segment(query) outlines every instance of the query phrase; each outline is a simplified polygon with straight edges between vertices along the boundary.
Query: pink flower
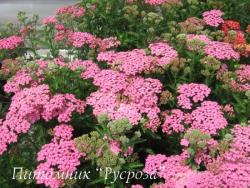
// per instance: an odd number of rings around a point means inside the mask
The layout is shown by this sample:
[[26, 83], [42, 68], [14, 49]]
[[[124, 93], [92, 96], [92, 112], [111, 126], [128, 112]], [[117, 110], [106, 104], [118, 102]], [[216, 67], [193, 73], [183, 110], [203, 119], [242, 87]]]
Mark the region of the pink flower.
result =
[[182, 139], [181, 141], [181, 145], [187, 147], [188, 147], [189, 143], [190, 142], [186, 139]]
[[78, 18], [83, 16], [85, 12], [85, 9], [82, 7], [74, 5], [70, 6], [64, 7], [62, 7], [56, 10], [56, 14], [59, 15], [64, 14], [68, 14], [74, 17]]
[[109, 147], [111, 151], [117, 155], [121, 152], [121, 147], [119, 142], [114, 140], [110, 142]]
[[43, 18], [42, 23], [45, 25], [53, 24], [57, 23], [57, 20], [55, 16], [50, 16]]
[[163, 4], [168, 0], [145, 0], [143, 1], [147, 4], [154, 5], [159, 5]]
[[177, 96], [179, 106], [185, 109], [191, 109], [192, 107], [192, 102], [197, 103], [197, 102], [201, 102], [210, 94], [211, 90], [207, 85], [201, 84], [192, 83], [188, 84], [183, 84], [179, 86], [178, 86], [177, 90], [179, 94], [178, 98]]
[[214, 9], [214, 10], [203, 12], [203, 19], [207, 25], [214, 27], [218, 27], [220, 24], [224, 23], [223, 17], [222, 19], [221, 17], [223, 14], [223, 12], [219, 10]]
[[196, 109], [191, 113], [191, 117], [192, 123], [191, 125], [192, 129], [198, 129], [205, 133], [214, 135], [215, 134], [216, 134], [218, 130], [225, 128], [227, 125], [228, 124], [226, 119], [225, 119], [221, 110], [221, 106], [216, 102], [210, 101], [204, 101], [201, 105], [201, 106]]
[[232, 59], [239, 60], [240, 56], [240, 54], [233, 49], [231, 44], [223, 42], [222, 42], [215, 41], [211, 42], [205, 46], [205, 52], [206, 54], [214, 57], [218, 59], [219, 60], [230, 60]]
[[[41, 150], [37, 153], [37, 160], [39, 163], [34, 173], [37, 174], [35, 177], [38, 184], [43, 184], [52, 188], [57, 188], [61, 187], [64, 183], [64, 179], [67, 173], [69, 174], [75, 172], [76, 168], [80, 163], [80, 158], [86, 155], [81, 153], [77, 150], [73, 140], [72, 139], [72, 134], [73, 128], [65, 124], [55, 126], [54, 131], [54, 137], [51, 143], [43, 145]], [[40, 173], [44, 173], [43, 177], [38, 175]], [[48, 176], [50, 172], [52, 176]], [[64, 176], [60, 176], [60, 174], [64, 174]]]
[[152, 54], [157, 56], [158, 58], [158, 64], [163, 67], [168, 64], [170, 64], [172, 60], [178, 57], [177, 51], [175, 50], [170, 46], [166, 43], [160, 42], [156, 43], [153, 43], [149, 45], [149, 49], [150, 48]]
[[0, 39], [0, 50], [6, 49], [7, 50], [12, 50], [16, 48], [22, 44], [24, 40], [23, 39], [23, 38], [18, 36], [12, 35], [14, 36], [11, 36], [7, 38]]

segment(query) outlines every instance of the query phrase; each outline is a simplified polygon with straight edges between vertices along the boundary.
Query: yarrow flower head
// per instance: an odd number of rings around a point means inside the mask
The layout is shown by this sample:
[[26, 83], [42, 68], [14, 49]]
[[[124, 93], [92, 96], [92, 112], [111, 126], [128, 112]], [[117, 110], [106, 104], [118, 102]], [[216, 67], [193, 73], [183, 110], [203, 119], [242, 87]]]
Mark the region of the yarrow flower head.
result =
[[201, 102], [210, 94], [211, 90], [207, 85], [201, 84], [192, 83], [188, 84], [183, 84], [179, 86], [178, 86], [177, 90], [179, 94], [178, 98], [177, 96], [179, 106], [185, 109], [191, 109], [192, 107], [192, 102], [197, 103], [197, 102]]
[[144, 0], [145, 3], [151, 5], [155, 5], [153, 6], [160, 5], [166, 3], [167, 0]]
[[217, 131], [222, 129], [226, 127], [228, 123], [227, 122], [227, 121], [223, 115], [223, 112], [221, 111], [221, 107], [217, 102], [209, 101], [204, 101], [201, 105], [201, 106], [196, 109], [191, 113], [190, 118], [192, 122], [191, 124], [191, 128], [200, 130], [204, 133], [214, 135], [218, 132]]
[[143, 49], [134, 49], [134, 50], [126, 52], [120, 52], [116, 53], [112, 51], [103, 52], [98, 55], [97, 59], [100, 61], [107, 61], [108, 64], [112, 66], [113, 69], [117, 69], [123, 72], [127, 75], [135, 75], [144, 71], [150, 69], [153, 58], [149, 56], [148, 57]]
[[171, 114], [165, 116], [165, 120], [162, 126], [162, 130], [164, 133], [171, 134], [175, 132], [175, 133], [184, 132], [185, 129], [183, 124], [185, 120], [186, 116], [185, 115], [181, 110], [177, 109], [173, 109], [172, 111], [171, 109]]
[[[73, 173], [76, 169], [76, 168], [80, 163], [80, 158], [86, 155], [78, 151], [72, 138], [72, 133], [73, 129], [71, 126], [64, 124], [54, 127], [54, 137], [51, 143], [44, 145], [37, 155], [37, 159], [39, 163], [34, 173], [37, 174], [36, 178], [37, 184], [43, 184], [52, 188], [58, 188], [63, 185], [67, 174]], [[43, 176], [48, 177], [50, 178], [44, 178]]]
[[55, 16], [50, 16], [43, 18], [42, 23], [45, 25], [53, 24], [57, 23], [57, 20]]
[[22, 44], [24, 40], [23, 39], [23, 38], [18, 36], [12, 35], [14, 36], [11, 36], [7, 38], [0, 39], [0, 50], [4, 50], [2, 49], [8, 50], [12, 50], [16, 48]]
[[178, 57], [177, 51], [175, 50], [170, 46], [166, 43], [160, 42], [156, 43], [153, 43], [149, 45], [149, 47], [151, 51], [152, 54], [157, 56], [158, 58], [157, 62], [158, 62], [159, 65], [163, 67], [168, 64], [170, 64], [172, 60]]
[[85, 9], [82, 7], [73, 5], [73, 6], [62, 7], [56, 10], [56, 13], [57, 15], [68, 14], [74, 17], [78, 18], [83, 16], [85, 12]]
[[202, 16], [203, 14], [203, 19], [207, 25], [214, 27], [218, 27], [220, 24], [224, 23], [224, 21], [222, 17], [221, 17], [223, 14], [223, 12], [219, 10], [213, 9], [215, 10], [212, 10], [204, 12], [203, 12]]
[[205, 46], [205, 52], [206, 54], [214, 57], [219, 60], [230, 60], [232, 59], [239, 60], [240, 56], [240, 54], [233, 49], [231, 44], [223, 42], [214, 41]]

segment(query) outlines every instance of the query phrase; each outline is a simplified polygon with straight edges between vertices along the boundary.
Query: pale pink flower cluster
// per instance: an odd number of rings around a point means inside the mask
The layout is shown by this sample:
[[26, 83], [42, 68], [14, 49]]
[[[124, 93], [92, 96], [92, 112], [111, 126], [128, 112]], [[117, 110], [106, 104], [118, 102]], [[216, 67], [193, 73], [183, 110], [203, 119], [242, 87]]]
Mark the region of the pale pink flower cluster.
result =
[[131, 188], [143, 188], [143, 186], [142, 185], [136, 184], [137, 185], [132, 185]]
[[224, 118], [223, 113], [221, 110], [221, 106], [216, 102], [212, 101], [205, 101], [200, 105], [202, 106], [198, 107], [193, 111], [192, 112], [190, 116], [190, 119], [192, 123], [191, 126], [192, 129], [198, 129], [205, 133], [209, 134], [214, 135], [216, 134], [218, 130], [225, 128], [227, 125], [228, 124], [226, 119]]
[[211, 42], [205, 46], [205, 52], [206, 54], [214, 57], [219, 60], [230, 60], [232, 59], [239, 60], [240, 56], [240, 54], [234, 50], [231, 44], [223, 42], [213, 41]]
[[115, 140], [112, 140], [109, 144], [109, 148], [114, 154], [118, 155], [122, 150], [119, 142]]
[[166, 3], [167, 0], [145, 0], [143, 1], [147, 4], [154, 5], [160, 5]]
[[12, 50], [16, 48], [22, 44], [24, 40], [23, 39], [23, 38], [18, 36], [12, 35], [14, 36], [11, 36], [7, 38], [0, 39], [0, 50]]
[[84, 156], [84, 154], [79, 152], [76, 147], [72, 138], [72, 134], [73, 128], [68, 125], [63, 124], [55, 127], [54, 130], [54, 137], [51, 143], [42, 146], [41, 150], [38, 153], [37, 158], [38, 162], [40, 162], [35, 171], [36, 179], [37, 184], [43, 184], [52, 188], [58, 188], [64, 185], [65, 178], [75, 171], [76, 171], [78, 165], [80, 165], [80, 158]]
[[191, 83], [189, 84], [183, 84], [179, 86], [178, 85], [177, 91], [179, 94], [177, 98], [178, 100], [178, 105], [183, 108], [186, 109], [191, 109], [192, 107], [192, 103], [202, 102], [206, 97], [210, 94], [211, 90], [208, 86], [204, 84]]
[[203, 15], [203, 19], [207, 25], [214, 27], [218, 27], [220, 24], [224, 23], [224, 21], [222, 17], [223, 13], [222, 11], [214, 9], [214, 10], [207, 11], [203, 12], [202, 17]]
[[114, 68], [119, 69], [119, 71], [123, 72], [127, 75], [136, 75], [137, 73], [141, 73], [146, 70], [149, 70], [151, 66], [152, 60], [153, 60], [152, 57], [146, 55], [146, 52], [142, 49], [134, 49], [134, 50], [126, 52], [117, 52], [109, 51], [100, 53], [97, 58], [99, 62], [100, 61], [105, 61]]
[[166, 43], [162, 42], [157, 42], [159, 43], [153, 43], [149, 45], [149, 49], [150, 49], [152, 54], [157, 56], [158, 57], [157, 61], [160, 66], [164, 67], [166, 65], [170, 64], [172, 60], [173, 60], [178, 57], [178, 54], [176, 50], [175, 50], [170, 46]]
[[47, 17], [46, 17], [42, 19], [42, 23], [45, 25], [53, 24], [57, 23], [57, 20], [55, 16], [49, 16]]
[[109, 117], [114, 120], [124, 118], [128, 118], [132, 125], [136, 125], [139, 121], [144, 113], [149, 118], [149, 122], [146, 126], [155, 131], [160, 123], [159, 119], [158, 114], [160, 110], [157, 105], [158, 98], [156, 94], [160, 93], [162, 86], [159, 80], [149, 78], [145, 79], [141, 77], [130, 77], [121, 72], [117, 72], [112, 70], [101, 70], [94, 78], [94, 84], [100, 87], [99, 90], [91, 94], [87, 99], [87, 103], [93, 107], [93, 112], [95, 115], [99, 115], [103, 113], [107, 113]]
[[74, 17], [78, 18], [83, 16], [85, 12], [85, 9], [83, 7], [72, 5], [73, 6], [62, 7], [56, 10], [56, 13], [57, 15], [68, 14]]

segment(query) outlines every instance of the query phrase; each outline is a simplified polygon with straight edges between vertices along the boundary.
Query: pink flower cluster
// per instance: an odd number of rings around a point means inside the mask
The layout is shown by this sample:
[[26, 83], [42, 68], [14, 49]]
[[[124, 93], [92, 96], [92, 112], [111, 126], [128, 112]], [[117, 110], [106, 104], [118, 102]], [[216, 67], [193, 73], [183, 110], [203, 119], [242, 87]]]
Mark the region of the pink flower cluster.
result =
[[37, 184], [43, 184], [52, 188], [58, 188], [63, 186], [66, 177], [70, 177], [70, 174], [74, 172], [80, 163], [80, 158], [84, 156], [84, 154], [79, 152], [76, 147], [72, 138], [72, 134], [73, 128], [68, 125], [62, 124], [54, 127], [54, 137], [51, 143], [44, 145], [38, 153], [37, 159], [40, 163], [37, 167], [34, 173], [36, 178]]
[[82, 7], [73, 5], [73, 6], [62, 7], [56, 10], [56, 13], [57, 15], [68, 14], [74, 17], [78, 18], [83, 16], [85, 12], [85, 9]]
[[146, 55], [145, 51], [141, 49], [134, 49], [134, 50], [127, 52], [120, 52], [116, 53], [112, 51], [104, 52], [100, 53], [97, 58], [100, 61], [105, 61], [115, 69], [118, 69], [123, 72], [127, 75], [136, 75], [137, 73], [141, 73], [146, 70], [149, 70], [152, 62], [152, 57]]
[[153, 43], [149, 45], [149, 47], [151, 51], [152, 54], [157, 56], [158, 58], [157, 62], [158, 62], [159, 65], [163, 67], [166, 65], [170, 64], [172, 60], [178, 57], [177, 51], [175, 50], [170, 46], [166, 43], [162, 42], [157, 42], [159, 43]]
[[41, 114], [43, 106], [49, 101], [50, 96], [49, 87], [46, 85], [40, 85], [36, 87], [26, 88], [19, 92], [15, 94], [12, 98], [11, 104], [7, 113], [5, 119], [0, 126], [0, 155], [7, 149], [7, 145], [17, 141], [17, 135], [21, 133], [26, 133], [30, 128], [32, 124], [41, 118]]
[[165, 116], [165, 120], [162, 126], [162, 131], [165, 132], [163, 133], [172, 134], [174, 131], [175, 133], [184, 132], [185, 128], [183, 124], [186, 118], [186, 117], [185, 113], [178, 109], [173, 109], [172, 111], [171, 109], [171, 114]]
[[100, 69], [97, 64], [90, 60], [80, 61], [82, 60], [78, 60], [74, 61], [69, 64], [69, 68], [73, 71], [80, 70], [82, 70], [81, 77], [84, 79], [93, 78], [100, 70]]
[[23, 39], [23, 38], [18, 36], [12, 35], [14, 36], [11, 36], [7, 38], [0, 39], [0, 50], [12, 50], [16, 48], [22, 44], [24, 40]]
[[[58, 33], [61, 33], [63, 37], [66, 33], [67, 34], [68, 40], [68, 44], [70, 44], [77, 48], [80, 48], [86, 45], [91, 48], [96, 48], [98, 47], [100, 51], [104, 51], [113, 47], [116, 47], [120, 45], [120, 41], [115, 37], [113, 37], [102, 39], [95, 36], [89, 33], [85, 32], [69, 32], [68, 32], [63, 31]], [[60, 40], [59, 36], [56, 37]]]
[[250, 90], [250, 65], [246, 65], [242, 64], [235, 72], [236, 76], [236, 80], [232, 80], [231, 83], [231, 87], [236, 91], [244, 91], [242, 92]]
[[218, 27], [220, 24], [224, 23], [224, 21], [222, 17], [221, 17], [223, 14], [223, 12], [219, 10], [213, 9], [215, 10], [212, 10], [204, 12], [203, 12], [202, 16], [203, 14], [203, 19], [207, 25], [214, 27]]
[[45, 25], [53, 24], [57, 23], [57, 20], [55, 16], [50, 16], [43, 18], [42, 23]]
[[231, 44], [223, 42], [214, 41], [205, 46], [205, 52], [206, 54], [214, 57], [218, 59], [219, 60], [230, 60], [232, 59], [239, 60], [240, 56], [240, 54], [234, 50]]
[[35, 82], [31, 76], [29, 71], [26, 69], [21, 69], [23, 70], [19, 70], [4, 86], [4, 91], [7, 93], [16, 93], [22, 90], [22, 87], [25, 87], [30, 86], [35, 84]]
[[166, 3], [167, 0], [145, 0], [143, 1], [147, 4], [154, 5], [160, 5]]
[[147, 160], [146, 158], [145, 166], [143, 171], [151, 175], [155, 174], [159, 175], [157, 176], [164, 179], [170, 184], [175, 180], [177, 180], [182, 173], [185, 173], [189, 171], [190, 169], [188, 166], [184, 165], [186, 158], [185, 154], [178, 156], [180, 155], [175, 155], [167, 157], [166, 156], [161, 154], [156, 154], [158, 155], [148, 155]]
[[84, 112], [85, 106], [85, 102], [75, 98], [76, 97], [72, 94], [67, 94], [69, 93], [65, 94], [57, 94], [52, 97], [51, 98], [44, 106], [44, 109], [42, 114], [43, 120], [44, 118], [47, 122], [48, 121], [56, 117], [57, 117], [58, 121], [61, 122], [69, 122], [71, 119], [72, 113], [75, 111], [80, 114]]
[[97, 38], [93, 35], [89, 33], [85, 32], [74, 32], [70, 35], [69, 36], [69, 43], [70, 43], [75, 47], [80, 48], [84, 46], [84, 45], [88, 45], [91, 48], [95, 48], [97, 43]]
[[[187, 42], [198, 41], [202, 42], [205, 46], [206, 45], [210, 43], [211, 41], [207, 36], [203, 34], [199, 35], [193, 34], [188, 34], [187, 37]], [[196, 48], [195, 48], [192, 46], [188, 45], [188, 49], [191, 50], [196, 50], [200, 48], [200, 46], [199, 46]]]
[[[167, 157], [167, 156], [159, 154], [155, 155], [149, 155], [146, 160], [144, 171], [150, 175], [155, 174], [159, 177], [164, 179], [165, 181], [163, 184], [153, 185], [154, 188], [176, 188], [181, 187], [192, 188], [196, 187], [202, 188], [225, 187], [239, 188], [242, 187], [247, 188], [250, 184], [250, 180], [249, 176], [250, 170], [250, 139], [249, 141], [250, 127], [243, 127], [240, 125], [236, 125], [232, 130], [233, 135], [234, 137], [229, 150], [216, 157], [217, 158], [208, 155], [210, 158], [209, 162], [205, 163], [206, 171], [199, 171], [192, 169], [186, 163], [190, 156], [185, 149], [181, 155], [171, 156]], [[211, 144], [214, 145], [215, 141], [211, 139]]]
[[201, 106], [196, 109], [191, 113], [190, 118], [192, 124], [191, 128], [194, 129], [198, 129], [205, 133], [209, 134], [214, 135], [216, 134], [218, 130], [225, 128], [227, 125], [228, 124], [226, 119], [224, 118], [223, 113], [221, 110], [221, 106], [216, 102], [212, 101], [204, 101], [201, 105]]
[[107, 113], [110, 118], [114, 120], [124, 118], [128, 118], [130, 122], [134, 125], [138, 123], [141, 118], [143, 114], [147, 114], [148, 119], [149, 117], [149, 122], [146, 126], [155, 131], [160, 123], [159, 119], [158, 114], [160, 110], [157, 106], [157, 102], [158, 98], [156, 94], [161, 92], [162, 85], [158, 80], [149, 78], [145, 79], [141, 77], [129, 77], [123, 73], [110, 70], [103, 70], [94, 76], [94, 84], [100, 87], [99, 90], [91, 94], [87, 99], [87, 104], [93, 106], [93, 111], [95, 115], [99, 115], [103, 113]]
[[47, 121], [57, 117], [59, 122], [70, 122], [72, 114], [75, 111], [79, 113], [83, 113], [85, 106], [85, 102], [77, 99], [71, 94], [58, 94], [51, 96], [48, 85], [38, 85], [29, 88], [25, 88], [15, 93], [15, 94], [12, 98], [11, 104], [5, 118], [1, 123], [0, 128], [1, 139], [0, 140], [0, 155], [7, 149], [7, 145], [17, 141], [17, 135], [21, 133], [27, 133], [33, 123], [34, 123], [42, 118]]
[[201, 84], [192, 83], [188, 84], [183, 84], [179, 86], [178, 85], [177, 91], [179, 94], [178, 98], [177, 96], [179, 106], [185, 109], [191, 109], [192, 107], [192, 102], [197, 103], [197, 102], [201, 102], [210, 94], [211, 90], [207, 85]]

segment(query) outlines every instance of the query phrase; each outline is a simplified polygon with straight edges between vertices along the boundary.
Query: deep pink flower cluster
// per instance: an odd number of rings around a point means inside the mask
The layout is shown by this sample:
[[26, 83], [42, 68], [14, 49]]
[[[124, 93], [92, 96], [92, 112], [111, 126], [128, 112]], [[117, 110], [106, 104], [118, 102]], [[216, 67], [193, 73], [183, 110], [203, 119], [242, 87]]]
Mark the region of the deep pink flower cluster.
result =
[[232, 59], [239, 60], [240, 56], [240, 54], [234, 50], [231, 44], [223, 42], [213, 41], [211, 42], [205, 46], [205, 52], [206, 54], [214, 57], [218, 59], [219, 60], [230, 60]]
[[64, 180], [68, 177], [69, 178], [71, 173], [75, 171], [77, 167], [80, 163], [80, 158], [84, 156], [84, 154], [79, 152], [76, 147], [72, 138], [72, 134], [73, 128], [68, 125], [62, 124], [54, 127], [54, 137], [51, 143], [44, 145], [38, 153], [37, 159], [40, 163], [37, 167], [34, 173], [35, 173], [36, 180], [38, 184], [43, 184], [52, 188], [59, 188], [64, 184]]
[[145, 79], [141, 77], [129, 77], [123, 73], [110, 70], [101, 70], [94, 78], [94, 84], [100, 87], [99, 90], [91, 94], [87, 99], [87, 103], [94, 107], [93, 111], [95, 115], [99, 115], [103, 113], [107, 113], [111, 119], [115, 119], [128, 118], [133, 125], [137, 124], [141, 118], [143, 114], [147, 114], [148, 119], [149, 117], [149, 122], [146, 126], [155, 131], [160, 122], [158, 115], [160, 110], [157, 106], [157, 102], [158, 98], [156, 94], [161, 92], [162, 85], [158, 80], [149, 78]]
[[64, 14], [68, 14], [74, 17], [77, 17], [78, 18], [83, 16], [85, 12], [85, 9], [82, 7], [73, 5], [73, 6], [62, 7], [56, 10], [56, 14], [59, 15]]
[[164, 67], [166, 65], [170, 64], [172, 60], [178, 57], [178, 54], [176, 50], [175, 50], [170, 46], [166, 43], [162, 42], [157, 42], [159, 43], [153, 43], [149, 45], [149, 47], [151, 51], [152, 54], [157, 56], [158, 58], [158, 60], [157, 61], [160, 66]]
[[12, 35], [14, 36], [11, 36], [7, 38], [0, 39], [0, 50], [6, 49], [7, 50], [12, 50], [16, 48], [22, 44], [24, 40], [23, 39], [23, 38], [18, 36]]
[[203, 14], [203, 19], [207, 25], [214, 27], [218, 27], [220, 24], [224, 23], [224, 21], [222, 17], [221, 17], [223, 14], [223, 12], [219, 10], [213, 9], [215, 10], [212, 10], [204, 12], [203, 12], [202, 16]]
[[191, 126], [192, 129], [198, 129], [205, 133], [209, 134], [214, 135], [216, 134], [218, 130], [225, 128], [227, 125], [228, 124], [226, 119], [224, 118], [223, 113], [221, 110], [221, 106], [216, 102], [212, 101], [205, 101], [200, 105], [202, 106], [198, 107], [193, 111], [192, 112], [190, 116], [190, 119], [192, 123]]
[[201, 84], [192, 83], [188, 84], [183, 84], [179, 86], [178, 86], [177, 90], [179, 94], [178, 98], [177, 96], [179, 106], [185, 109], [191, 109], [192, 107], [192, 102], [197, 103], [197, 102], [201, 102], [210, 94], [211, 90], [207, 85]]

